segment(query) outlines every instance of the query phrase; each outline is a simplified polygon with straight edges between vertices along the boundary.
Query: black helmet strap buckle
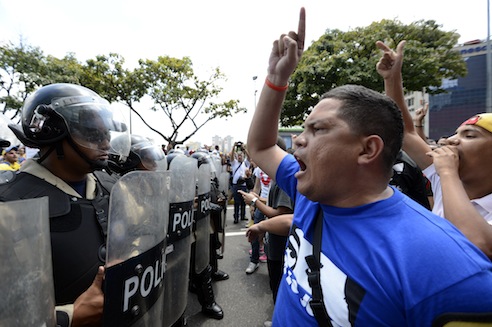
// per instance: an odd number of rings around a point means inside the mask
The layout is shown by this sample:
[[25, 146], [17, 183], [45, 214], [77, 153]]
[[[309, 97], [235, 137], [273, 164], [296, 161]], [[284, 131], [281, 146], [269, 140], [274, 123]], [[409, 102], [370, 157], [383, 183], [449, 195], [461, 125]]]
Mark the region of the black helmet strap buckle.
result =
[[61, 160], [64, 158], [64, 153], [62, 141], [60, 141], [50, 146], [50, 147], [37, 161], [40, 165], [56, 148], [57, 157], [60, 161]]
[[64, 153], [63, 146], [62, 142], [57, 142], [55, 146], [56, 148], [57, 157], [60, 161], [61, 160], [64, 158]]
[[54, 149], [55, 151], [56, 145], [52, 145], [37, 161], [40, 165], [53, 151]]

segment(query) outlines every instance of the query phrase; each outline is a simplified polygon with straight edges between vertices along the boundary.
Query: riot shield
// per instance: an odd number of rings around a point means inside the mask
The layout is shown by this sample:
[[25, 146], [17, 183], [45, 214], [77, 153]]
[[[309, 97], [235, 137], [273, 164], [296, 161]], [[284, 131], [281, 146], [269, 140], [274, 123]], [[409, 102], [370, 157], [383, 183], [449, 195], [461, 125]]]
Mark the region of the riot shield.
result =
[[0, 113], [0, 139], [2, 139], [10, 141], [11, 145], [20, 145], [21, 143], [15, 135], [10, 129], [7, 125], [14, 124], [11, 120], [4, 115], [4, 114]]
[[227, 197], [227, 193], [229, 188], [229, 180], [230, 174], [227, 172], [222, 172], [219, 177], [219, 190], [225, 194]]
[[172, 326], [184, 313], [186, 309], [188, 297], [188, 286], [190, 266], [191, 244], [191, 229], [193, 222], [193, 208], [196, 186], [197, 165], [195, 160], [184, 155], [174, 157], [169, 165], [170, 179], [170, 193], [169, 197], [170, 205], [169, 222], [166, 253], [167, 255], [167, 268], [164, 280], [164, 318], [164, 327]]
[[195, 215], [194, 219], [195, 227], [194, 229], [195, 233], [196, 251], [195, 264], [195, 272], [200, 273], [206, 268], [209, 263], [210, 231], [211, 233], [210, 217], [209, 213], [210, 209], [211, 171], [210, 163], [202, 163], [198, 169], [197, 188], [197, 209], [194, 213]]
[[211, 160], [214, 167], [213, 171], [215, 172], [215, 176], [211, 177], [213, 178], [217, 178], [218, 180], [222, 171], [222, 160], [220, 156], [216, 154], [212, 154], [211, 156]]
[[0, 303], [0, 326], [56, 326], [55, 305], [49, 222], [48, 197], [0, 203], [0, 211], [2, 215], [0, 222], [0, 243], [2, 250], [0, 254], [0, 288], [1, 292]]
[[103, 321], [105, 326], [161, 326], [163, 317], [164, 289], [164, 278], [166, 259], [165, 253], [169, 206], [168, 198], [169, 184], [169, 173], [164, 172], [135, 171], [122, 176], [112, 189], [110, 200], [107, 246], [105, 282], [105, 297]]
[[229, 183], [230, 173], [229, 173], [225, 171], [220, 174], [219, 181], [219, 191], [224, 194], [225, 199], [222, 217], [222, 222], [220, 227], [218, 231], [219, 233], [219, 237], [221, 244], [220, 252], [223, 254], [225, 250], [225, 232], [227, 212], [227, 203]]

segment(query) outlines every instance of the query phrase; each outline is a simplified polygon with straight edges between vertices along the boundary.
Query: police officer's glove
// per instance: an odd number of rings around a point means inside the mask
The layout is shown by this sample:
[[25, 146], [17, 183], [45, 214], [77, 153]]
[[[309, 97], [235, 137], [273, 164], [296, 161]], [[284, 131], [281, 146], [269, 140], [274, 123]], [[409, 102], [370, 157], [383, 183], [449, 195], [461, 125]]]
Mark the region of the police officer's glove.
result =
[[222, 211], [222, 207], [214, 203], [210, 203], [210, 209], [211, 211], [220, 212]]

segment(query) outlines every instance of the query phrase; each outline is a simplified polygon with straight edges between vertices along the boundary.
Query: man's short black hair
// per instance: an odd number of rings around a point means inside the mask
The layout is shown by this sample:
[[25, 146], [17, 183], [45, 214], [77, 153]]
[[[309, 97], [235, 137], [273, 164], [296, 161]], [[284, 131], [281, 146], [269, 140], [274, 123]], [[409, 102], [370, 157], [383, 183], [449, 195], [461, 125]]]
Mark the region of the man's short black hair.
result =
[[320, 100], [331, 98], [344, 102], [338, 111], [338, 115], [342, 120], [346, 121], [355, 133], [365, 136], [374, 135], [380, 136], [384, 143], [383, 156], [385, 166], [390, 171], [402, 146], [403, 136], [403, 122], [401, 113], [395, 102], [385, 95], [365, 87], [358, 85], [345, 85], [333, 89], [323, 94]]

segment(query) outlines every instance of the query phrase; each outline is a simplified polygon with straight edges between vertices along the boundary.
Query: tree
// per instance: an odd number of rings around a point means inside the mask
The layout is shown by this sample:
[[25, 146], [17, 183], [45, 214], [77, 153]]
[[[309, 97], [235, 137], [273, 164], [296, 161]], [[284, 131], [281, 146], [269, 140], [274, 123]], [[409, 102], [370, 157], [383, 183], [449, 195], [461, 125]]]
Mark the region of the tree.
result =
[[425, 21], [421, 20], [405, 26], [397, 20], [384, 20], [372, 23], [367, 27], [360, 27], [348, 32], [343, 32], [337, 29], [329, 30], [309, 47], [304, 53], [299, 64], [290, 81], [289, 88], [281, 117], [281, 125], [286, 126], [300, 125], [316, 104], [322, 94], [332, 88], [346, 84], [358, 84], [383, 92], [383, 83], [375, 68], [381, 54], [374, 44], [380, 39], [394, 48], [402, 40], [407, 40], [403, 70], [403, 76], [406, 91], [420, 91], [424, 89], [431, 94], [439, 93], [444, 91], [441, 87], [442, 78], [455, 78], [466, 75], [466, 65], [459, 53], [453, 50], [460, 36], [453, 31], [449, 32], [442, 31], [437, 23], [432, 20]]
[[[217, 68], [207, 81], [201, 81], [194, 73], [191, 60], [187, 57], [180, 59], [164, 56], [159, 57], [155, 60], [139, 60], [139, 66], [133, 70], [124, 69], [124, 58], [117, 54], [112, 53], [108, 56], [101, 55], [87, 61], [83, 69], [82, 84], [92, 89], [103, 97], [112, 102], [117, 101], [126, 105], [138, 116], [147, 127], [159, 135], [165, 140], [173, 145], [184, 143], [209, 121], [219, 117], [230, 117], [234, 114], [247, 111], [245, 108], [240, 108], [236, 99], [220, 103], [210, 101], [219, 95], [222, 90], [217, 84], [226, 77]], [[162, 111], [169, 120], [171, 127], [167, 134], [160, 131], [147, 122], [138, 108], [149, 98], [152, 104], [150, 109], [154, 111]], [[191, 132], [184, 136], [179, 134], [186, 125], [192, 127]]]
[[76, 59], [74, 54], [67, 54], [62, 60], [50, 55], [46, 57], [40, 49], [23, 43], [22, 38], [18, 45], [9, 43], [0, 47], [0, 102], [4, 105], [0, 112], [4, 114], [11, 113], [11, 119], [14, 120], [20, 115], [20, 109], [26, 98], [38, 88], [44, 85], [55, 83], [71, 83], [80, 84], [81, 69], [81, 65]]
[[[230, 117], [235, 113], [246, 112], [246, 108], [239, 107], [239, 100], [233, 100], [217, 103], [211, 100], [218, 96], [223, 89], [218, 85], [221, 80], [225, 80], [225, 77], [217, 67], [207, 80], [200, 80], [194, 73], [191, 60], [187, 57], [180, 59], [160, 55], [157, 60], [139, 60], [140, 68], [134, 73], [145, 81], [148, 94], [154, 103], [151, 109], [155, 111], [160, 110], [168, 117], [171, 125], [170, 133], [165, 136], [160, 133], [166, 141], [174, 145], [186, 142], [190, 138], [207, 123], [216, 118]], [[193, 128], [189, 135], [182, 136], [178, 139], [179, 133], [185, 125]]]
[[63, 83], [82, 84], [81, 80], [83, 76], [83, 67], [81, 63], [77, 60], [74, 53], [68, 53], [64, 58], [60, 59], [50, 55], [47, 56], [44, 61], [45, 63], [45, 70], [44, 75], [42, 79], [42, 85], [46, 85], [54, 83]]
[[0, 46], [0, 102], [4, 105], [0, 112], [3, 114], [13, 110], [12, 116], [9, 119], [14, 119], [19, 115], [19, 110], [27, 96], [42, 84], [42, 76], [44, 76], [43, 53], [39, 48], [25, 45], [21, 39], [18, 46], [10, 42], [4, 45]]
[[147, 94], [147, 89], [141, 69], [136, 69], [132, 71], [124, 68], [125, 61], [123, 57], [115, 53], [111, 53], [107, 56], [103, 55], [96, 56], [96, 59], [87, 60], [82, 79], [82, 84], [93, 90], [104, 98], [111, 102], [117, 101], [125, 105], [141, 119], [148, 128], [165, 138], [163, 134], [148, 124], [136, 108], [142, 99]]

